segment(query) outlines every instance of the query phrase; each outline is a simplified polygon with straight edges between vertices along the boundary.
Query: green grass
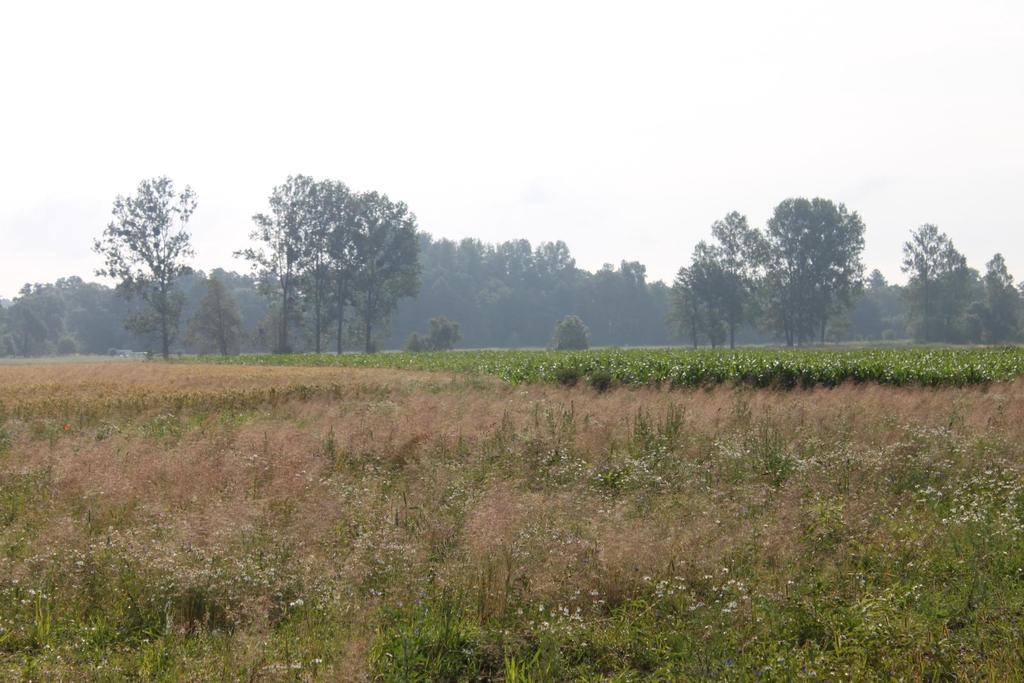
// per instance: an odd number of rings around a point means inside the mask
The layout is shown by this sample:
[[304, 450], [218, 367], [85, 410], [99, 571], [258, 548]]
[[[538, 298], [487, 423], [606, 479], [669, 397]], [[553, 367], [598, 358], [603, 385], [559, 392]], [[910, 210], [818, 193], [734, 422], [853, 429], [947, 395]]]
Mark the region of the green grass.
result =
[[201, 357], [204, 362], [254, 365], [332, 366], [462, 372], [495, 376], [509, 383], [554, 383], [571, 385], [584, 381], [600, 391], [616, 385], [631, 386], [666, 384], [680, 388], [732, 383], [760, 387], [788, 388], [818, 386], [833, 386], [846, 382], [866, 382], [891, 385], [963, 386], [1011, 380], [1024, 374], [1024, 350], [1015, 347], [995, 348], [922, 348], [838, 350], [761, 350], [606, 349], [580, 352], [537, 351], [465, 351], [426, 353], [384, 353], [369, 355], [344, 354], [245, 355], [230, 357]]

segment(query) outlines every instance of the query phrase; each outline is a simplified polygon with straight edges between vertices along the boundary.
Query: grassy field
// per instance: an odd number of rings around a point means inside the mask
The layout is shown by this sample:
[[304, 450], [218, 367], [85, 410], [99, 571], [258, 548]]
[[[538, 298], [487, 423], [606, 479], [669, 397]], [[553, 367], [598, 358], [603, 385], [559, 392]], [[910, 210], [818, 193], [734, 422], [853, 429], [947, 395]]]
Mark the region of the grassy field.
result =
[[315, 366], [408, 369], [492, 375], [512, 384], [544, 382], [568, 385], [584, 382], [600, 390], [616, 386], [646, 386], [662, 384], [677, 387], [698, 387], [725, 384], [740, 384], [756, 387], [793, 388], [867, 382], [894, 385], [961, 386], [1011, 380], [1024, 375], [1024, 349], [1016, 347], [996, 348], [939, 348], [919, 347], [847, 350], [796, 350], [774, 349], [707, 350], [671, 349], [605, 349], [577, 352], [492, 350], [425, 353], [248, 355], [229, 357], [203, 357], [202, 362], [253, 365]]
[[[929, 388], [865, 382], [779, 392], [729, 383], [674, 390], [616, 376], [614, 384], [643, 385], [596, 392], [584, 371], [576, 384], [505, 382], [483, 369], [468, 374], [389, 369], [177, 363], [0, 365], [0, 679], [63, 680], [435, 681], [844, 680], [1021, 680], [1024, 671], [1024, 381]], [[1017, 352], [943, 352], [957, 373], [969, 357], [1001, 378]], [[433, 369], [434, 356], [376, 355], [342, 360]], [[635, 352], [606, 352], [601, 358], [639, 358]], [[476, 354], [479, 358], [528, 358], [517, 354]]]

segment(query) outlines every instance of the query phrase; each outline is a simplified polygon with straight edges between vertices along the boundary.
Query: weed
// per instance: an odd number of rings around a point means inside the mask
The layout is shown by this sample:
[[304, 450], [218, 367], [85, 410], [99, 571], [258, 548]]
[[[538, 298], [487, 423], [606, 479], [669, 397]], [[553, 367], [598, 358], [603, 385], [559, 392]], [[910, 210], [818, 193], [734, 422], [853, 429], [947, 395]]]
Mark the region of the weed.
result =
[[475, 631], [467, 619], [461, 599], [449, 591], [440, 595], [427, 598], [415, 605], [390, 612], [385, 618], [370, 652], [370, 664], [378, 679], [388, 681], [450, 681], [475, 679], [481, 672], [481, 662], [477, 651], [478, 643]]
[[770, 419], [764, 418], [747, 437], [746, 449], [750, 456], [756, 472], [765, 477], [772, 486], [778, 487], [784, 484], [796, 467], [796, 460], [788, 453], [786, 442], [781, 432]]

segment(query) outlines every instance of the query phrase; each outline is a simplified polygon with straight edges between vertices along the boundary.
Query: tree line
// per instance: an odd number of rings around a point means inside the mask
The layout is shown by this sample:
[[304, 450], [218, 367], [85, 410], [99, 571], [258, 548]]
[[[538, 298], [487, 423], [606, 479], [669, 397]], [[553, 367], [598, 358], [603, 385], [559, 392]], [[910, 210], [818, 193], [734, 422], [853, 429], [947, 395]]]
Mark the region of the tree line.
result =
[[92, 246], [104, 261], [97, 274], [115, 280], [114, 288], [69, 276], [52, 283], [26, 284], [12, 302], [0, 302], [0, 356], [96, 352], [139, 347], [167, 356], [175, 352], [234, 353], [240, 351], [373, 351], [379, 348], [540, 347], [557, 345], [556, 325], [567, 320], [594, 345], [723, 345], [777, 343], [792, 345], [903, 339], [947, 343], [1008, 343], [1019, 339], [1020, 292], [998, 253], [981, 276], [937, 227], [928, 224], [912, 231], [902, 251], [907, 285], [889, 284], [877, 269], [865, 277], [862, 258], [865, 226], [859, 215], [827, 199], [788, 199], [778, 204], [762, 230], [734, 211], [712, 225], [710, 239], [700, 241], [671, 286], [648, 281], [643, 264], [626, 261], [591, 272], [577, 267], [565, 242], [510, 241], [491, 245], [472, 239], [435, 239], [420, 230], [409, 207], [378, 192], [355, 192], [341, 182], [296, 175], [271, 190], [266, 210], [254, 215], [250, 242], [235, 253], [251, 266], [249, 273], [192, 271], [187, 264], [193, 252], [188, 224], [197, 206], [196, 194], [164, 177], [142, 181], [133, 195], [115, 198], [111, 221]]
[[627, 260], [615, 265], [607, 264], [593, 273], [579, 267], [563, 241], [544, 242], [535, 246], [526, 240], [514, 240], [492, 245], [471, 238], [456, 242], [420, 234], [421, 285], [418, 295], [400, 302], [393, 325], [396, 341], [407, 339], [433, 317], [442, 316], [461, 323], [461, 346], [474, 348], [507, 347], [546, 347], [553, 343], [553, 326], [566, 315], [576, 315], [586, 322], [592, 345], [666, 345], [674, 342], [666, 322], [670, 290], [663, 282], [648, 282], [645, 265]]
[[[374, 351], [374, 327], [386, 323], [399, 299], [416, 293], [418, 282], [416, 220], [406, 205], [377, 192], [354, 193], [342, 182], [293, 175], [270, 192], [268, 211], [255, 214], [250, 244], [235, 253], [250, 263], [260, 289], [271, 302], [273, 350], [281, 354], [293, 351], [289, 331], [300, 322], [300, 302], [312, 312], [314, 351], [320, 352], [333, 324], [336, 334], [336, 350], [342, 351], [345, 315], [353, 310], [361, 323], [365, 352]], [[125, 321], [137, 333], [157, 335], [163, 357], [167, 358], [177, 334], [184, 298], [174, 286], [175, 279], [189, 271], [186, 259], [193, 254], [187, 224], [197, 203], [189, 186], [177, 193], [171, 180], [164, 177], [141, 182], [135, 195], [114, 200], [113, 219], [93, 246], [106, 262], [96, 274], [113, 278], [122, 294], [142, 300], [144, 312]], [[204, 316], [197, 324], [198, 329], [215, 329], [222, 339], [228, 336], [223, 327], [239, 328], [228, 300], [212, 289], [201, 310]]]
[[712, 225], [710, 240], [701, 240], [694, 249], [689, 264], [680, 269], [673, 284], [670, 320], [680, 337], [687, 338], [692, 345], [735, 346], [737, 332], [746, 330], [792, 346], [831, 341], [899, 339], [910, 337], [921, 342], [1000, 344], [1019, 340], [1021, 294], [999, 253], [988, 262], [984, 276], [972, 269], [947, 235], [930, 223], [913, 230], [903, 246], [902, 271], [909, 277], [906, 286], [890, 285], [877, 269], [865, 278], [862, 258], [865, 226], [859, 215], [827, 199], [787, 199], [776, 206], [764, 229], [751, 228], [746, 217], [734, 211]]

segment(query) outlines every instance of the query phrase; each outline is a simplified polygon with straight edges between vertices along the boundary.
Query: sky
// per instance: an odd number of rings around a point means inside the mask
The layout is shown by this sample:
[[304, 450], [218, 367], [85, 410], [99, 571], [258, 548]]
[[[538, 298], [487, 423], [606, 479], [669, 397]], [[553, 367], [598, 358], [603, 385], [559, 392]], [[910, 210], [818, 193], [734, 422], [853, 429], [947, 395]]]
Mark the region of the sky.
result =
[[90, 279], [101, 262], [89, 247], [106, 225], [115, 196], [132, 193], [142, 178], [165, 175], [196, 190], [199, 205], [190, 225], [198, 268], [248, 268], [231, 254], [247, 244], [252, 214], [264, 210], [270, 190], [292, 173], [341, 180], [356, 190], [378, 190], [409, 204], [422, 229], [440, 238], [565, 240], [581, 268], [634, 259], [646, 264], [650, 278], [670, 280], [714, 221], [735, 209], [762, 227], [776, 204], [789, 196], [826, 197], [860, 213], [867, 226], [864, 262], [900, 282], [901, 243], [921, 223], [936, 223], [980, 270], [995, 251], [1003, 252], [1013, 273], [1024, 274], [1024, 5], [1020, 0], [630, 2], [421, 2], [40, 2], [0, 4], [0, 296], [12, 297], [21, 285], [75, 274]]

